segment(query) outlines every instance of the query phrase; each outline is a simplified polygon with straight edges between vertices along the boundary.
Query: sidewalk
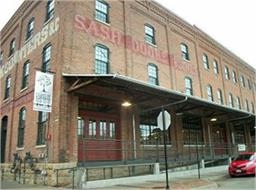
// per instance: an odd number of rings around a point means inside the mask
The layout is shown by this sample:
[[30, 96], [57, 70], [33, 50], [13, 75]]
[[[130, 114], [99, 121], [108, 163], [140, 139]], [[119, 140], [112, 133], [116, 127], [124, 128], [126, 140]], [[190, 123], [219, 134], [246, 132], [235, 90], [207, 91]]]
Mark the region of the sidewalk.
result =
[[[213, 180], [227, 176], [227, 166], [220, 166], [216, 167], [212, 167], [208, 168], [200, 169], [200, 174], [202, 178], [198, 179], [198, 169], [192, 170], [173, 172], [168, 172], [169, 180], [169, 186], [171, 190], [199, 190], [200, 188], [215, 189], [217, 188], [217, 184]], [[165, 172], [158, 175], [149, 175], [129, 177], [123, 178], [103, 180], [94, 181], [90, 181], [85, 184], [84, 189], [87, 190], [132, 190], [162, 189], [166, 189], [166, 177]], [[54, 188], [56, 187], [51, 187], [40, 185], [19, 184], [19, 183], [12, 181], [3, 181], [1, 184], [1, 189], [58, 189], [62, 190], [66, 189], [62, 187]]]
[[[175, 172], [168, 172], [169, 180], [169, 186], [171, 190], [198, 190], [202, 188], [213, 189], [217, 189], [217, 184], [212, 181], [227, 176], [227, 166], [219, 166], [217, 167], [212, 167], [208, 168], [200, 169], [200, 180], [198, 177], [198, 169], [192, 170], [183, 171]], [[166, 177], [165, 173], [162, 173], [158, 175], [151, 175], [131, 177], [118, 179], [105, 180], [93, 181], [87, 182], [86, 189], [97, 190], [109, 189], [120, 190], [134, 190], [157, 189], [166, 189]]]

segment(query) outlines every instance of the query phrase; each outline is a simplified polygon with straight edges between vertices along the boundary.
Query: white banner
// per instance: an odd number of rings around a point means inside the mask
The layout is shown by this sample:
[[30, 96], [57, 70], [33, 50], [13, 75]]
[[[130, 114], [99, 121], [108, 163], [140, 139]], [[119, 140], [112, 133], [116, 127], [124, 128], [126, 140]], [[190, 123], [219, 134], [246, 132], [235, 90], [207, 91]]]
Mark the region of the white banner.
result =
[[53, 81], [54, 77], [53, 74], [36, 71], [35, 84], [34, 95], [33, 110], [38, 111], [47, 112], [51, 112], [52, 108], [53, 87]]

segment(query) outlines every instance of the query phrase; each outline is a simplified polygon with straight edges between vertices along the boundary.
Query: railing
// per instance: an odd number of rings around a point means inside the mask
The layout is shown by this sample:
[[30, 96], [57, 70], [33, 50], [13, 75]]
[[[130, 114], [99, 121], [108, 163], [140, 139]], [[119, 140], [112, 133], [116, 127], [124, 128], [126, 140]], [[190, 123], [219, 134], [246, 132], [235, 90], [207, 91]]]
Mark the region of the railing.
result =
[[59, 176], [60, 178], [59, 173], [60, 171], [64, 171], [66, 170], [69, 172], [67, 173], [72, 173], [72, 189], [75, 189], [75, 174], [77, 170], [77, 168], [75, 167], [71, 167], [73, 168], [65, 168], [55, 169], [54, 172], [56, 172], [56, 185], [54, 186], [59, 187], [60, 183], [59, 185]]
[[[119, 164], [142, 163], [147, 163], [164, 162], [164, 149], [163, 145], [155, 144], [141, 144], [138, 142], [115, 140], [111, 139], [106, 140], [102, 139], [88, 139], [84, 138], [80, 139], [79, 146], [79, 163], [84, 166], [99, 165], [103, 164], [104, 165], [108, 164], [112, 165]], [[199, 155], [199, 159], [210, 160], [224, 159], [230, 157], [234, 157], [239, 154], [239, 146], [236, 144], [232, 144], [222, 143], [218, 142], [209, 144], [200, 142], [196, 144], [187, 144], [182, 141], [177, 141], [167, 145], [167, 158], [170, 163], [187, 163], [196, 161]], [[254, 151], [256, 145], [248, 144], [244, 144], [245, 150], [240, 150], [241, 151]]]

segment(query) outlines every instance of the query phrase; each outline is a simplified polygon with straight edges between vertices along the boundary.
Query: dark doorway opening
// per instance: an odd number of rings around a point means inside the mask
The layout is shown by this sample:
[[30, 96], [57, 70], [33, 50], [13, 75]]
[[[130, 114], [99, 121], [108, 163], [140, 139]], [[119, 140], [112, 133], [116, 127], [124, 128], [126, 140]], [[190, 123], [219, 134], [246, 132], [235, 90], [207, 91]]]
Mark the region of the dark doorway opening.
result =
[[1, 135], [1, 163], [4, 163], [5, 161], [5, 157], [6, 143], [7, 129], [8, 121], [8, 117], [6, 116], [2, 118]]

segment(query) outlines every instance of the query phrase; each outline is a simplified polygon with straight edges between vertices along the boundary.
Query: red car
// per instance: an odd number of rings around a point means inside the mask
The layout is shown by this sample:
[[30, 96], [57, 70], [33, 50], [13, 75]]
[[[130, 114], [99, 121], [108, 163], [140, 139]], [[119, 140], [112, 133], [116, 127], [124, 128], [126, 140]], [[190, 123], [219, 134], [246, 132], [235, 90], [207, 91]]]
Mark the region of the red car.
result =
[[236, 176], [251, 175], [255, 175], [256, 173], [256, 152], [243, 152], [245, 153], [241, 153], [237, 158], [233, 160], [229, 166], [229, 175], [232, 177]]

